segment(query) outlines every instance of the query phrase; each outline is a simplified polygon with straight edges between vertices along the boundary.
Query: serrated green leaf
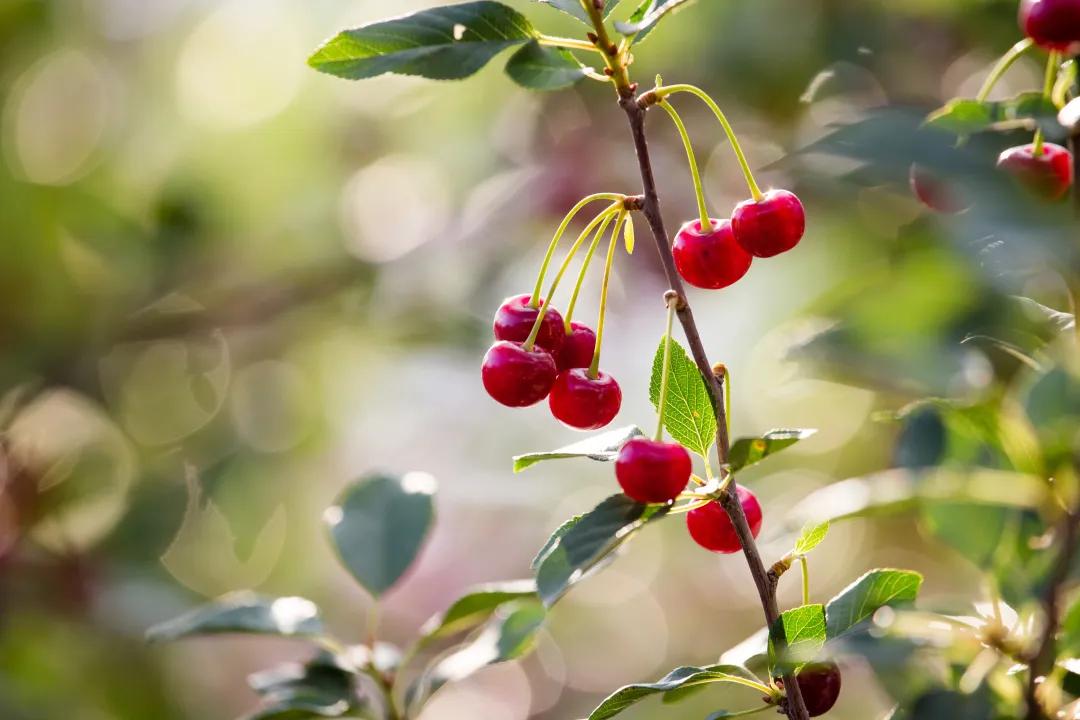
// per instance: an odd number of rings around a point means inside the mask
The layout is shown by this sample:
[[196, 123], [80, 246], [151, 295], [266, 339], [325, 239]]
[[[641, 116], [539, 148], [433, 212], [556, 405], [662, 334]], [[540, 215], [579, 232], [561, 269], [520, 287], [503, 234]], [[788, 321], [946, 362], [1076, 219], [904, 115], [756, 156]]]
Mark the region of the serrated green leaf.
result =
[[373, 475], [353, 484], [341, 495], [336, 504], [326, 511], [324, 518], [340, 560], [357, 581], [375, 597], [380, 596], [403, 576], [415, 560], [431, 528], [434, 518], [434, 495], [437, 486], [433, 477], [423, 473], [410, 473], [403, 476]]
[[388, 73], [416, 75], [434, 79], [461, 79], [474, 74], [502, 50], [525, 43], [535, 38], [537, 32], [525, 17], [511, 7], [489, 0], [480, 1], [430, 9], [344, 31], [324, 43], [309, 59], [309, 64], [319, 71], [349, 79], [364, 79]]
[[644, 0], [626, 22], [616, 22], [615, 27], [622, 34], [628, 36], [634, 36], [634, 43], [643, 41], [661, 20], [672, 12], [689, 4], [693, 0]]
[[528, 89], [547, 91], [567, 88], [579, 82], [586, 77], [587, 69], [566, 49], [541, 46], [537, 41], [531, 41], [512, 55], [505, 68], [508, 75], [518, 84]]
[[[785, 611], [776, 623], [770, 628], [769, 639], [769, 654], [772, 665], [778, 668], [776, 675], [795, 671], [804, 664], [814, 659], [826, 641], [826, 623], [825, 606], [818, 604], [811, 604]], [[779, 648], [784, 648], [783, 652], [779, 653]]]
[[430, 618], [421, 629], [420, 645], [424, 645], [437, 639], [449, 637], [473, 628], [488, 620], [500, 607], [510, 602], [536, 598], [536, 583], [532, 579], [481, 585], [473, 588], [457, 600], [444, 612]]
[[759, 682], [755, 677], [743, 668], [729, 665], [715, 665], [706, 667], [681, 667], [674, 670], [656, 683], [632, 684], [619, 689], [607, 698], [588, 716], [588, 720], [607, 720], [616, 716], [632, 706], [651, 696], [662, 693], [666, 694], [709, 684], [726, 682], [737, 683], [741, 680], [751, 680]]
[[[574, 17], [591, 27], [592, 24], [588, 15], [580, 0], [537, 0], [541, 3], [557, 9]], [[604, 16], [606, 17], [618, 4], [620, 0], [609, 0], [605, 3]]]
[[814, 435], [817, 431], [813, 429], [774, 429], [760, 437], [746, 438], [740, 438], [732, 445], [729, 454], [729, 464], [733, 472], [737, 472]]
[[[678, 342], [671, 339], [670, 372], [667, 392], [664, 427], [674, 440], [702, 457], [708, 457], [716, 438], [717, 424], [710, 394], [698, 367]], [[650, 399], [654, 407], [658, 407], [662, 377], [663, 364], [667, 335], [661, 340], [654, 359], [650, 384]]]
[[830, 528], [830, 522], [826, 519], [824, 522], [818, 523], [809, 522], [805, 525], [794, 547], [794, 554], [799, 555], [805, 555], [818, 546], [826, 537]]
[[889, 569], [876, 569], [865, 574], [829, 601], [825, 609], [828, 639], [836, 639], [872, 616], [880, 608], [886, 606], [901, 606], [915, 602], [923, 579], [917, 572]]
[[649, 522], [663, 517], [669, 511], [669, 506], [647, 505], [636, 503], [624, 495], [620, 494], [608, 498], [591, 511], [569, 521], [559, 528], [534, 561], [534, 567], [539, 595], [546, 606], [551, 607], [575, 584], [584, 578]]
[[298, 597], [269, 598], [245, 591], [228, 595], [174, 619], [154, 626], [147, 631], [147, 639], [152, 642], [169, 641], [190, 637], [225, 634], [253, 634], [292, 637], [317, 637], [323, 634], [324, 630], [317, 606], [309, 600]]
[[643, 430], [636, 426], [630, 426], [602, 433], [553, 451], [531, 453], [514, 457], [514, 472], [518, 473], [542, 461], [562, 459], [584, 458], [606, 462], [614, 461], [623, 445], [631, 439], [644, 436]]

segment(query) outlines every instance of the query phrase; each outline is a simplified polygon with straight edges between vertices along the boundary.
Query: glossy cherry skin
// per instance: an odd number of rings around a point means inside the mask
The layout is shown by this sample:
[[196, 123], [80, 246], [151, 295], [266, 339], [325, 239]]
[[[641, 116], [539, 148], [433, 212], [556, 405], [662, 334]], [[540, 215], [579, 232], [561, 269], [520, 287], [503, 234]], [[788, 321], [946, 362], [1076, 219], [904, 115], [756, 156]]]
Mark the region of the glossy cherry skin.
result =
[[576, 368], [586, 368], [590, 366], [595, 349], [596, 337], [595, 332], [589, 327], [574, 320], [571, 324], [571, 332], [565, 335], [564, 339], [556, 356], [557, 365], [560, 371]]
[[913, 193], [922, 204], [933, 211], [944, 214], [958, 214], [968, 208], [963, 199], [955, 186], [931, 171], [917, 164], [912, 164], [909, 175], [910, 186]]
[[687, 487], [692, 470], [692, 462], [688, 451], [677, 443], [670, 443], [642, 438], [634, 438], [623, 445], [616, 459], [616, 477], [624, 493], [636, 502], [648, 504], [671, 502]]
[[571, 428], [582, 430], [593, 430], [601, 428], [610, 423], [618, 413], [621, 407], [622, 395], [619, 385], [611, 376], [603, 372], [598, 372], [596, 378], [590, 377], [587, 368], [574, 368], [559, 373], [549, 397], [549, 406], [554, 417]]
[[749, 270], [753, 257], [737, 243], [730, 221], [712, 219], [709, 232], [702, 232], [700, 220], [691, 221], [684, 224], [674, 240], [672, 249], [678, 273], [690, 284], [703, 289], [720, 289], [731, 285], [743, 277]]
[[[493, 325], [495, 339], [523, 343], [528, 339], [540, 309], [530, 306], [531, 295], [518, 295], [506, 299], [500, 306], [495, 315]], [[554, 308], [549, 308], [545, 315], [535, 344], [553, 353], [557, 352], [565, 336], [564, 321], [559, 312]]]
[[797, 680], [807, 710], [810, 717], [815, 717], [825, 714], [835, 705], [841, 690], [841, 673], [839, 668], [834, 662], [822, 662], [805, 665], [798, 673]]
[[772, 257], [793, 249], [801, 240], [805, 232], [805, 210], [797, 196], [787, 190], [769, 190], [760, 201], [747, 200], [737, 205], [732, 215], [731, 223], [736, 240], [745, 251], [756, 257], [763, 258]]
[[1048, 200], [1057, 200], [1064, 196], [1073, 182], [1071, 153], [1064, 147], [1051, 143], [1044, 143], [1042, 153], [1036, 157], [1033, 144], [1014, 147], [1002, 152], [997, 162], [997, 167], [1013, 176], [1019, 183], [1038, 197]]
[[[727, 554], [739, 552], [742, 547], [731, 521], [723, 507], [716, 501], [687, 513], [687, 526], [692, 539], [705, 549], [715, 552]], [[738, 485], [737, 493], [747, 519], [752, 535], [756, 538], [760, 531], [762, 523], [762, 510], [756, 496], [746, 488]]]
[[1027, 36], [1046, 49], [1070, 52], [1080, 46], [1080, 0], [1023, 0], [1020, 5], [1019, 18], [1021, 28]]
[[482, 366], [482, 378], [485, 389], [492, 398], [504, 405], [511, 407], [524, 407], [534, 405], [548, 396], [556, 379], [557, 371], [554, 359], [549, 352], [537, 346], [527, 351], [521, 343], [498, 341], [488, 351], [484, 358]]

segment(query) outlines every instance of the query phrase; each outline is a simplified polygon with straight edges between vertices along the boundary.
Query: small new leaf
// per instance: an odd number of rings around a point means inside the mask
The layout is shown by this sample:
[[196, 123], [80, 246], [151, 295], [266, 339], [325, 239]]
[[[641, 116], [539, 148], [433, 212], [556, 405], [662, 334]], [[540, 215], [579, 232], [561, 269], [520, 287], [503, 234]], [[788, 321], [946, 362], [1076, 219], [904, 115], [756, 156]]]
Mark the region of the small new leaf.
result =
[[883, 606], [894, 607], [914, 603], [924, 578], [917, 572], [889, 569], [876, 569], [865, 574], [829, 601], [825, 609], [828, 639], [836, 639], [870, 618]]
[[602, 433], [553, 451], [530, 453], [513, 457], [514, 473], [520, 472], [540, 462], [560, 459], [585, 458], [597, 461], [610, 462], [615, 460], [619, 451], [625, 443], [634, 438], [644, 436], [643, 430], [636, 426], [629, 426]]
[[795, 544], [793, 552], [794, 555], [805, 555], [818, 546], [826, 537], [830, 528], [830, 523], [827, 519], [826, 521], [819, 523], [810, 522], [805, 525], [798, 539]]
[[542, 46], [535, 40], [525, 45], [511, 56], [505, 69], [508, 75], [518, 84], [528, 89], [546, 91], [562, 89], [572, 86], [586, 77], [587, 70], [568, 50]]
[[732, 445], [729, 455], [729, 462], [732, 472], [737, 472], [744, 468], [757, 463], [772, 455], [814, 435], [817, 431], [813, 429], [774, 429], [760, 437], [746, 438], [740, 438]]
[[[674, 440], [702, 457], [708, 457], [716, 438], [717, 428], [715, 413], [705, 380], [697, 366], [680, 344], [672, 338], [671, 345], [670, 370], [664, 418], [664, 427]], [[654, 359], [650, 387], [650, 399], [654, 407], [658, 407], [662, 377], [663, 362], [667, 337], [661, 339]]]
[[536, 31], [525, 17], [511, 7], [489, 0], [435, 8], [345, 31], [325, 42], [309, 59], [309, 65], [322, 72], [349, 79], [365, 79], [388, 73], [414, 75], [443, 80], [466, 78], [479, 70], [502, 50], [528, 42], [536, 37]]
[[588, 716], [588, 720], [607, 720], [618, 715], [627, 709], [651, 696], [662, 693], [666, 694], [718, 682], [737, 683], [741, 680], [760, 682], [756, 677], [743, 668], [731, 665], [714, 665], [706, 667], [678, 667], [656, 683], [633, 684], [621, 688], [608, 697]]
[[635, 43], [640, 42], [649, 34], [659, 21], [672, 12], [689, 4], [693, 0], [644, 0], [626, 22], [616, 22], [615, 27], [623, 35], [632, 36]]
[[240, 592], [228, 595], [172, 620], [157, 625], [147, 630], [147, 639], [152, 642], [169, 641], [190, 637], [226, 634], [251, 634], [293, 637], [317, 637], [323, 634], [323, 626], [317, 606], [309, 600], [298, 597], [268, 598], [248, 592]]

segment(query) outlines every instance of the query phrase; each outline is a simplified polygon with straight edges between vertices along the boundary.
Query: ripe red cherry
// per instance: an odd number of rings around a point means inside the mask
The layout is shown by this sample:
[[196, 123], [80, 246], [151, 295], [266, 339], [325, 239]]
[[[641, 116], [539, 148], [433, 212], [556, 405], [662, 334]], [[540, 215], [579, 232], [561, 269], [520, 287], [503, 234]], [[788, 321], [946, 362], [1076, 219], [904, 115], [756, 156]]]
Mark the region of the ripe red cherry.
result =
[[504, 405], [511, 407], [524, 407], [536, 404], [548, 396], [555, 381], [557, 372], [554, 359], [549, 352], [537, 346], [527, 351], [520, 342], [498, 341], [490, 348], [485, 356], [482, 367], [482, 378], [485, 389], [492, 398]]
[[920, 202], [933, 211], [945, 214], [957, 214], [968, 208], [954, 185], [944, 180], [938, 175], [916, 163], [911, 166], [909, 176], [911, 190]]
[[839, 667], [834, 662], [811, 663], [803, 667], [797, 675], [797, 682], [804, 700], [809, 716], [816, 717], [824, 714], [830, 710], [837, 701], [841, 688], [841, 675]]
[[[495, 339], [522, 343], [526, 341], [531, 332], [539, 311], [530, 304], [531, 296], [526, 294], [507, 298], [499, 307], [494, 318], [493, 328]], [[565, 336], [564, 323], [560, 314], [555, 308], [549, 308], [546, 313], [535, 344], [553, 353], [557, 352]]]
[[1006, 150], [999, 156], [997, 167], [1012, 175], [1020, 184], [1037, 196], [1049, 200], [1059, 199], [1067, 192], [1073, 181], [1071, 153], [1064, 147], [1051, 143], [1044, 143], [1042, 153], [1035, 156], [1033, 144], [1014, 147]]
[[673, 243], [673, 253], [676, 266], [681, 276], [690, 284], [703, 289], [719, 289], [732, 285], [746, 274], [752, 262], [752, 256], [737, 243], [730, 221], [712, 219], [710, 231], [703, 232], [700, 220], [690, 221], [683, 225]]
[[682, 445], [643, 438], [634, 438], [623, 445], [617, 457], [615, 470], [617, 479], [625, 494], [637, 502], [647, 504], [671, 502], [687, 487], [692, 469], [692, 462], [688, 452]]
[[596, 378], [590, 377], [587, 368], [575, 368], [560, 373], [552, 387], [549, 402], [550, 409], [555, 418], [572, 428], [583, 430], [593, 430], [601, 428], [610, 423], [620, 410], [622, 397], [621, 390], [617, 382], [609, 375], [599, 371]]
[[[739, 552], [742, 547], [734, 528], [726, 512], [718, 502], [713, 502], [687, 513], [687, 524], [690, 535], [699, 545], [710, 551], [727, 554]], [[757, 537], [762, 525], [762, 511], [756, 496], [746, 488], [738, 486], [737, 493], [750, 527], [753, 537]]]
[[731, 223], [737, 242], [747, 252], [756, 257], [765, 258], [776, 256], [794, 248], [801, 240], [805, 231], [805, 213], [803, 205], [796, 195], [786, 190], [769, 190], [760, 201], [747, 200], [737, 205], [733, 213]]
[[1080, 46], [1080, 0], [1022, 0], [1019, 12], [1020, 25], [1025, 34], [1045, 49], [1070, 52]]
[[557, 365], [560, 371], [576, 368], [588, 368], [591, 364], [595, 348], [596, 338], [595, 332], [586, 325], [573, 321], [571, 325], [571, 332], [566, 335], [556, 356]]

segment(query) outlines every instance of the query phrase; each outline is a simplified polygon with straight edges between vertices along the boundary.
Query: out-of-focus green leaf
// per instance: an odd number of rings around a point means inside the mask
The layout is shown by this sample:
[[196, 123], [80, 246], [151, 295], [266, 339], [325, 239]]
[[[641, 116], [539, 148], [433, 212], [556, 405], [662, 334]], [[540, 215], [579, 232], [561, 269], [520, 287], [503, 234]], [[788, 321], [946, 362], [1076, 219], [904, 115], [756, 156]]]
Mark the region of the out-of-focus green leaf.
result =
[[324, 43], [309, 59], [309, 64], [319, 71], [349, 79], [364, 79], [388, 73], [415, 75], [442, 80], [466, 78], [478, 71], [500, 51], [533, 40], [537, 32], [523, 15], [506, 5], [488, 0], [481, 0], [426, 10], [344, 31]]
[[[562, 11], [576, 18], [591, 27], [592, 24], [588, 14], [582, 5], [581, 0], [537, 0], [540, 2]], [[620, 0], [608, 0], [605, 4], [604, 13], [605, 18], [619, 4]]]
[[1058, 655], [1064, 657], [1075, 657], [1080, 656], [1080, 598], [1073, 600], [1062, 620], [1060, 634], [1057, 647]]
[[828, 639], [834, 639], [840, 637], [871, 617], [880, 608], [886, 606], [901, 606], [915, 602], [922, 583], [922, 576], [917, 572], [889, 569], [876, 569], [865, 574], [829, 601], [825, 608]]
[[[777, 675], [795, 671], [804, 664], [814, 659], [826, 642], [826, 622], [825, 607], [820, 604], [811, 604], [788, 610], [782, 613], [780, 619], [770, 628], [768, 649], [771, 663], [777, 670]], [[780, 648], [785, 648], [781, 654]]]
[[188, 637], [227, 634], [251, 634], [293, 637], [317, 637], [323, 635], [324, 630], [317, 606], [309, 600], [298, 597], [271, 598], [259, 596], [249, 592], [242, 592], [228, 595], [179, 617], [152, 627], [146, 632], [149, 641], [170, 641]]
[[1019, 397], [1030, 424], [1035, 430], [1048, 471], [1054, 472], [1062, 465], [1070, 462], [1077, 442], [1077, 429], [1080, 425], [1080, 381], [1072, 371], [1058, 364], [1041, 372], [1032, 373], [1022, 384]]
[[1029, 119], [1039, 124], [1053, 127], [1057, 133], [1061, 130], [1056, 121], [1057, 109], [1049, 99], [1038, 92], [1027, 92], [1005, 101], [979, 101], [972, 99], [954, 99], [938, 110], [930, 114], [927, 119], [927, 124], [932, 127], [961, 136], [965, 136], [993, 129], [997, 124]]
[[410, 473], [403, 476], [372, 475], [350, 486], [323, 516], [330, 531], [334, 545], [342, 562], [356, 580], [375, 597], [380, 596], [403, 576], [415, 560], [431, 528], [434, 518], [434, 495], [437, 485], [433, 477], [424, 473]]
[[531, 41], [512, 55], [505, 68], [508, 75], [518, 84], [528, 89], [549, 91], [570, 87], [586, 77], [586, 69], [571, 53], [564, 49], [542, 46], [536, 41]]
[[665, 516], [669, 508], [665, 506], [640, 504], [619, 493], [608, 498], [591, 511], [563, 525], [548, 542], [534, 562], [539, 595], [546, 606], [550, 607], [564, 595], [572, 586], [586, 577], [594, 569], [648, 523]]
[[356, 674], [332, 656], [324, 654], [305, 664], [290, 663], [252, 675], [248, 680], [250, 686], [265, 701], [265, 707], [250, 717], [254, 718], [267, 718], [340, 717], [361, 709], [362, 704], [357, 693]]
[[624, 35], [633, 36], [636, 43], [644, 40], [661, 20], [672, 12], [688, 5], [693, 0], [644, 0], [626, 22], [616, 22], [615, 25], [617, 30]]
[[[664, 427], [674, 440], [703, 457], [708, 457], [716, 438], [717, 428], [715, 413], [706, 382], [696, 364], [678, 342], [671, 338], [670, 371], [664, 417]], [[654, 359], [650, 384], [650, 398], [654, 407], [658, 407], [662, 382], [663, 363], [667, 338], [666, 334], [661, 340]]]
[[741, 680], [761, 682], [744, 668], [731, 665], [714, 665], [705, 667], [679, 667], [669, 673], [658, 682], [627, 685], [617, 690], [607, 698], [588, 716], [588, 720], [607, 720], [616, 716], [644, 699], [657, 694], [667, 694], [715, 683], [737, 683]]
[[757, 463], [772, 455], [814, 435], [817, 431], [813, 429], [773, 429], [760, 437], [746, 438], [740, 438], [732, 444], [729, 455], [729, 465], [734, 473], [744, 468]]
[[610, 462], [615, 460], [619, 451], [625, 443], [634, 438], [644, 436], [643, 430], [635, 425], [602, 433], [553, 451], [531, 453], [517, 456], [513, 458], [515, 474], [543, 461], [559, 459], [586, 458], [598, 461]]
[[437, 639], [451, 636], [466, 631], [488, 620], [499, 608], [507, 603], [536, 597], [536, 583], [532, 579], [507, 582], [486, 584], [471, 589], [456, 601], [444, 612], [430, 618], [421, 629], [420, 644], [426, 644]]

